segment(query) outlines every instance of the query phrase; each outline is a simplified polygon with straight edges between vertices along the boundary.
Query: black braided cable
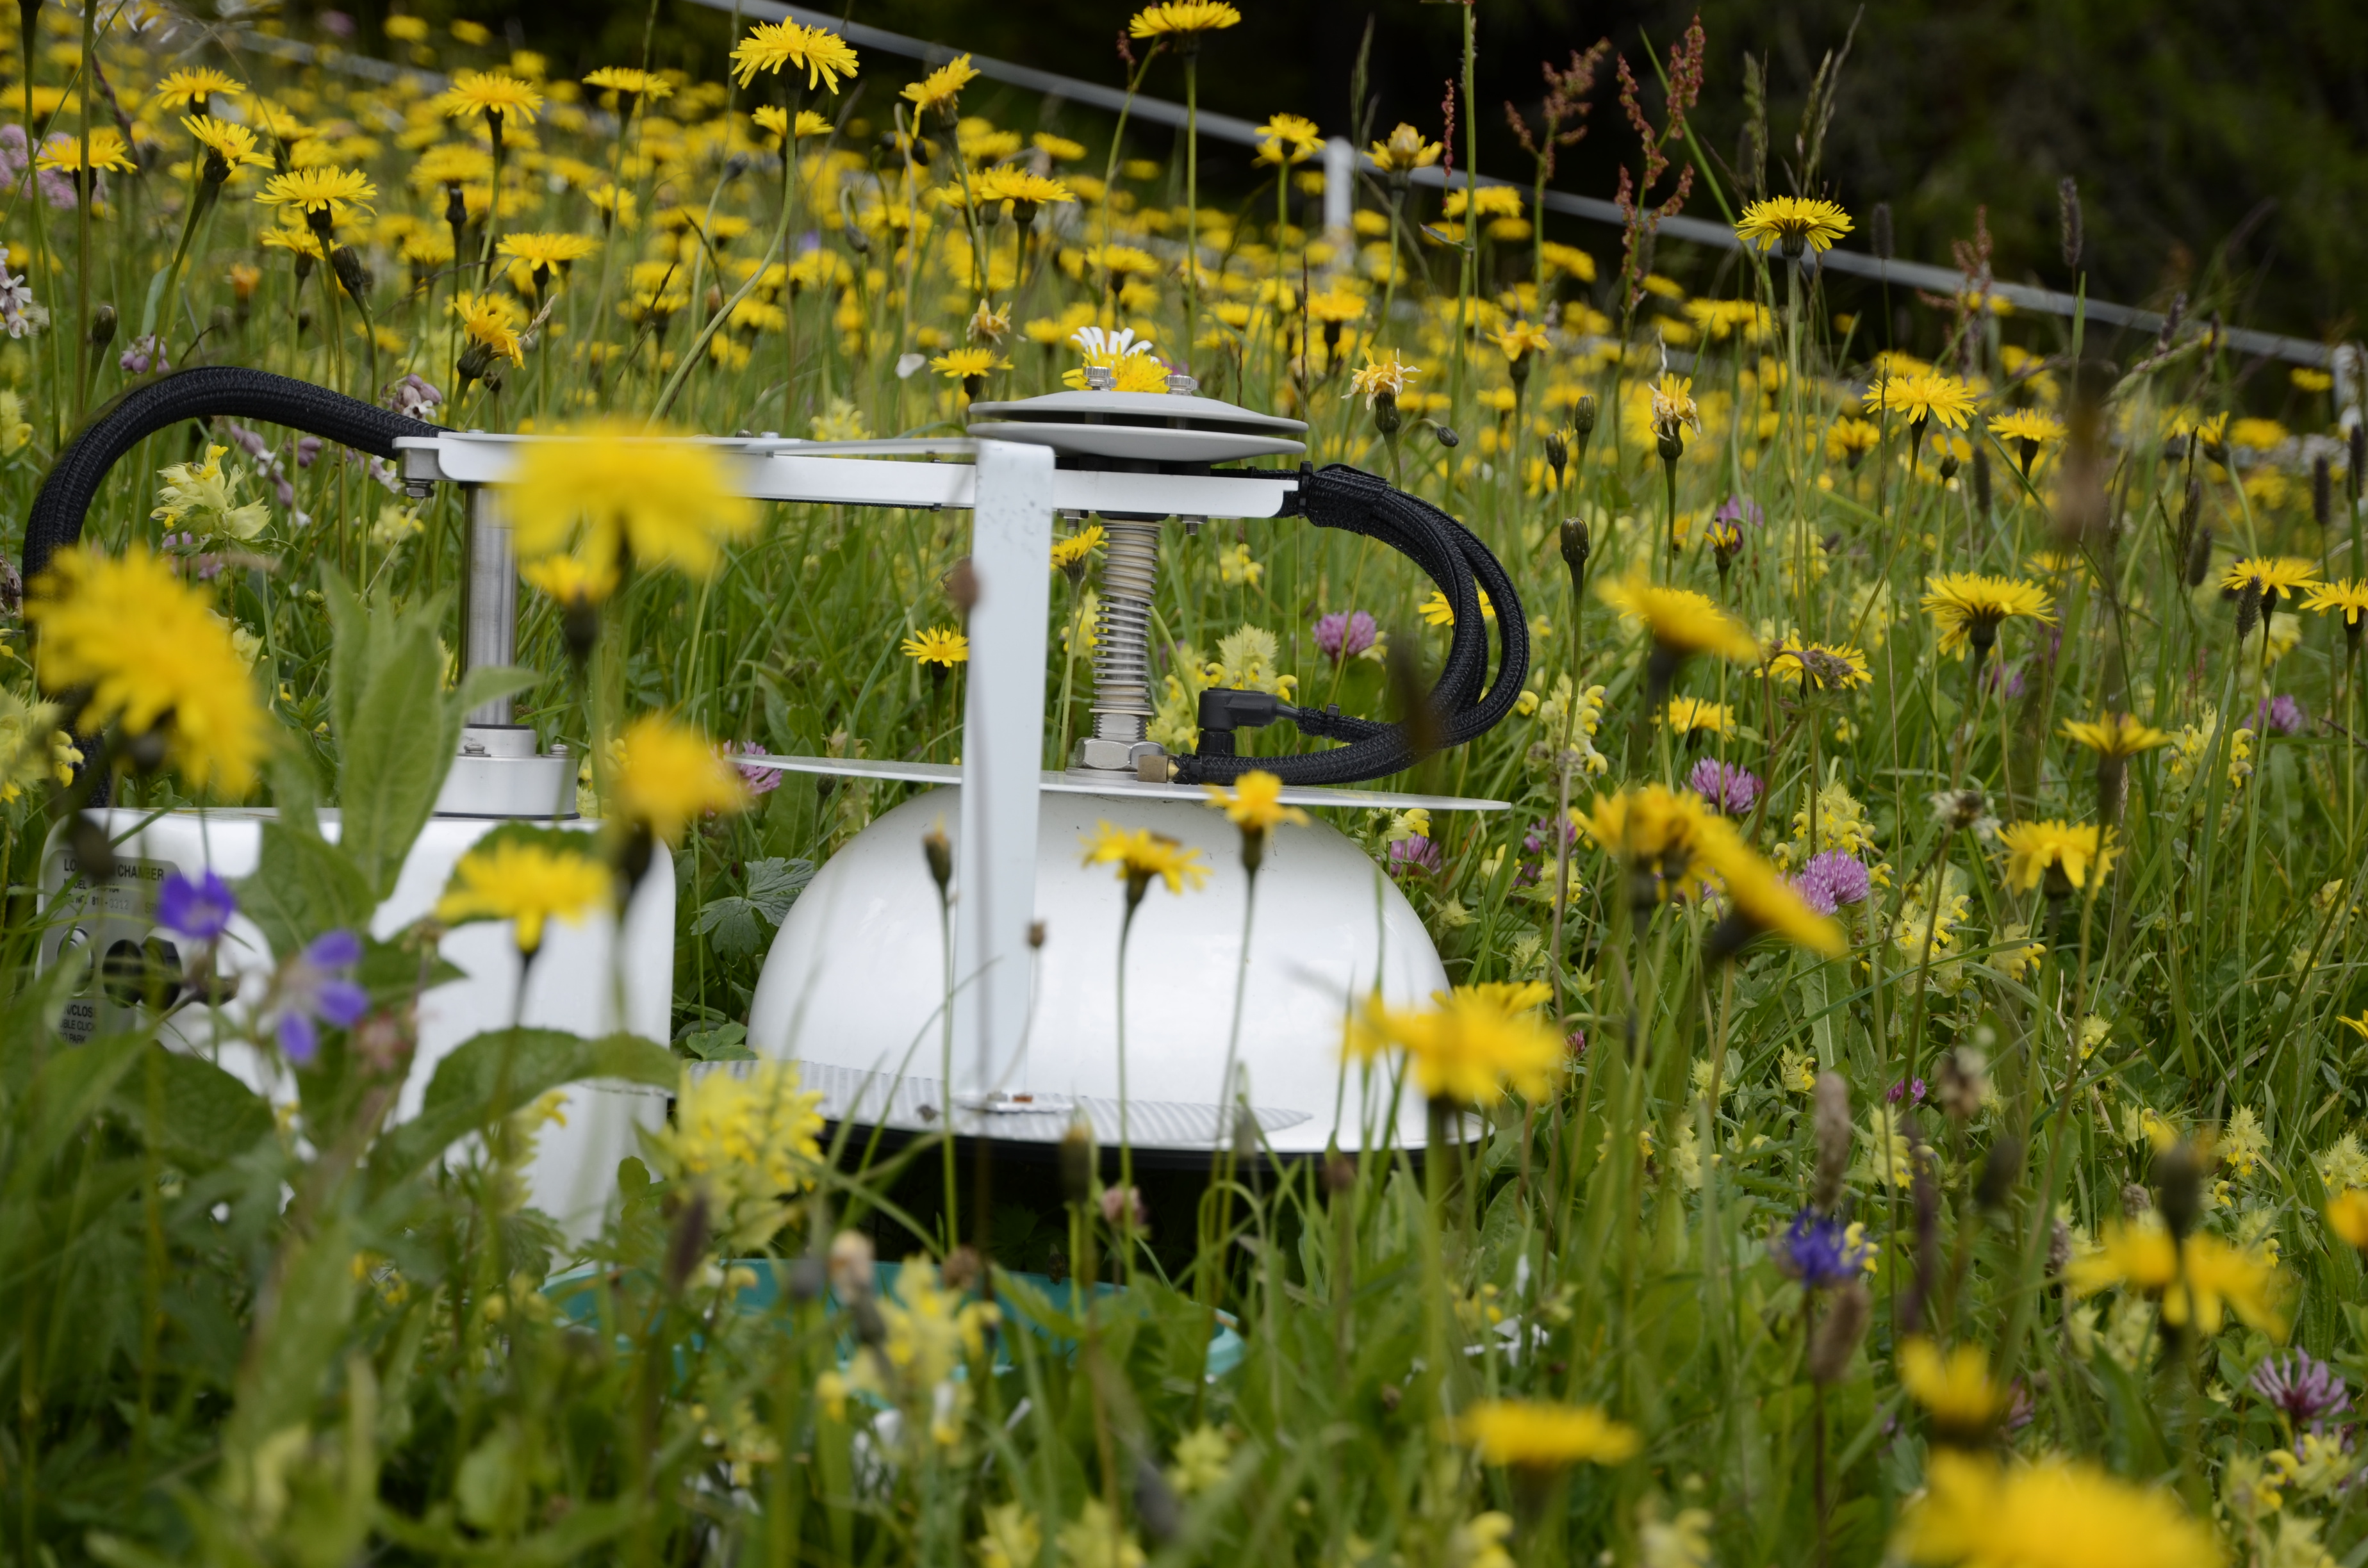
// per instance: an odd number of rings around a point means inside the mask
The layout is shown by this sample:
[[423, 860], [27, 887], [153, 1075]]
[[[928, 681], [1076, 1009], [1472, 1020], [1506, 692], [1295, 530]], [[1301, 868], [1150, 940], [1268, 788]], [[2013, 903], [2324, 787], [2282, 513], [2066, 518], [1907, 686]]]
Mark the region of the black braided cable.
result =
[[56, 552], [79, 542], [87, 512], [111, 468], [147, 437], [183, 420], [232, 416], [283, 426], [387, 460], [396, 457], [395, 439], [434, 434], [438, 427], [304, 381], [241, 367], [200, 367], [167, 375], [123, 394], [92, 418], [62, 452], [41, 486], [27, 521], [22, 575], [28, 585], [46, 568]]
[[[1440, 746], [1461, 745], [1491, 729], [1510, 712], [1529, 672], [1528, 632], [1517, 589], [1504, 567], [1471, 531], [1437, 507], [1346, 464], [1319, 470], [1303, 469], [1298, 499], [1300, 513], [1317, 527], [1338, 528], [1374, 540], [1406, 554], [1438, 585], [1454, 615], [1450, 648], [1438, 680], [1429, 696]], [[1187, 783], [1226, 783], [1253, 769], [1271, 772], [1292, 786], [1332, 786], [1365, 781], [1403, 772], [1420, 760], [1405, 725], [1300, 710], [1290, 714], [1304, 733], [1348, 742], [1338, 748], [1290, 756], [1189, 756], [1178, 758], [1177, 778]], [[1500, 649], [1496, 678], [1487, 682], [1487, 633], [1478, 603], [1484, 590], [1494, 612]]]

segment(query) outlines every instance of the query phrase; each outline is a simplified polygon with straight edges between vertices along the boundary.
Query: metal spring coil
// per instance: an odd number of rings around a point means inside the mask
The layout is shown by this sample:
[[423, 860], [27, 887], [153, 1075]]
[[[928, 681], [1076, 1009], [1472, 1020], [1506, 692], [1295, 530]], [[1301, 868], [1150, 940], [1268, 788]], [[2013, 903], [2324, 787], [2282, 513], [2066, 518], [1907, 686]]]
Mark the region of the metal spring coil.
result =
[[1107, 540], [1097, 621], [1092, 710], [1097, 738], [1133, 743], [1144, 739], [1148, 722], [1154, 715], [1148, 664], [1149, 619], [1158, 574], [1158, 524], [1137, 521], [1106, 521]]

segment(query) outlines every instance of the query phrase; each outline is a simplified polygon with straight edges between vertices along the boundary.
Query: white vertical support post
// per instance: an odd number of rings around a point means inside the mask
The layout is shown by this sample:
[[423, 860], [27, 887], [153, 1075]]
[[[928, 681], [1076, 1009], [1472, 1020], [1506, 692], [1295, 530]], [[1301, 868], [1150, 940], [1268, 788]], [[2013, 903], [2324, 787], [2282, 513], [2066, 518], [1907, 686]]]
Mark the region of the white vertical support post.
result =
[[1337, 246], [1353, 244], [1354, 183], [1358, 167], [1358, 153], [1352, 142], [1342, 137], [1328, 138], [1324, 146], [1324, 225], [1326, 239]]
[[1035, 877], [1044, 714], [1054, 466], [1052, 448], [983, 439], [977, 443], [975, 504], [970, 560], [977, 594], [970, 613], [954, 926], [956, 991], [953, 1001], [955, 1092], [964, 1103], [996, 1091], [1023, 1087], [1024, 1064], [1015, 1061], [1029, 1019], [1032, 973], [1029, 935], [1036, 911]]

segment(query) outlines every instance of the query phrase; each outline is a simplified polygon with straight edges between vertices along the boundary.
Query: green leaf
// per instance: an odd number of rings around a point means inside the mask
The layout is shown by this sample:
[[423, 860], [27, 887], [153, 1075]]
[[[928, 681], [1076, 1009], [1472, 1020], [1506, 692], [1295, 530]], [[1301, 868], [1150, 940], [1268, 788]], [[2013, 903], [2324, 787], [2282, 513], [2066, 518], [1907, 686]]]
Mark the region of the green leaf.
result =
[[340, 845], [381, 898], [391, 893], [411, 845], [428, 816], [455, 753], [459, 710], [447, 703], [441, 689], [443, 659], [427, 627], [415, 627], [393, 639], [359, 688], [352, 722], [341, 733], [340, 799], [344, 812]]
[[264, 824], [257, 870], [236, 888], [242, 908], [262, 929], [276, 956], [284, 960], [324, 933], [336, 928], [366, 931], [378, 900], [367, 877], [342, 847], [278, 821]]
[[155, 1113], [153, 1136], [157, 1150], [175, 1163], [193, 1168], [211, 1167], [238, 1156], [273, 1131], [275, 1119], [268, 1104], [226, 1071], [200, 1058], [169, 1050], [160, 1044], [151, 1046], [141, 1061], [116, 1084], [108, 1108], [131, 1128], [150, 1136], [152, 1106]]
[[490, 700], [514, 696], [529, 689], [541, 678], [536, 671], [518, 666], [486, 666], [467, 670], [461, 681], [455, 704], [463, 714]]
[[343, 1349], [358, 1281], [351, 1263], [358, 1249], [351, 1218], [338, 1214], [308, 1237], [292, 1243], [254, 1328], [240, 1378], [236, 1405], [224, 1437], [225, 1461], [234, 1467], [253, 1463], [256, 1454], [275, 1436], [309, 1423], [332, 1364]]
[[757, 1060], [756, 1055], [746, 1044], [747, 1031], [744, 1024], [728, 1022], [714, 1028], [684, 1031], [677, 1042], [684, 1053], [696, 1060], [708, 1062]]
[[769, 858], [750, 862], [746, 866], [746, 892], [712, 898], [700, 907], [694, 925], [694, 934], [711, 936], [715, 952], [728, 960], [753, 955], [768, 931], [779, 926], [791, 904], [812, 879], [815, 869], [810, 861]]
[[146, 1043], [142, 1035], [129, 1034], [99, 1038], [84, 1045], [59, 1049], [34, 1074], [19, 1113], [19, 1126], [6, 1187], [12, 1198], [21, 1197], [38, 1183], [52, 1159], [100, 1109]]
[[611, 1079], [670, 1088], [678, 1082], [680, 1060], [661, 1045], [622, 1033], [593, 1040], [552, 1028], [521, 1028], [486, 1032], [465, 1041], [438, 1063], [417, 1116], [380, 1138], [370, 1159], [373, 1186], [381, 1191], [425, 1167], [458, 1139], [526, 1106], [549, 1090], [586, 1079]]

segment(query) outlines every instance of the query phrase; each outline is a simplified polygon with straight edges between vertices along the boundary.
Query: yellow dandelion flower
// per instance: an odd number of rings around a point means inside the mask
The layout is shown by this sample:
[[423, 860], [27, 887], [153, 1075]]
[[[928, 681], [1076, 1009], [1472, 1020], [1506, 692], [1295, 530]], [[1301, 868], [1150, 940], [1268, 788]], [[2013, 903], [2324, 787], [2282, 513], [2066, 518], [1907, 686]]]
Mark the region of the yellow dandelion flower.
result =
[[954, 629], [932, 628], [905, 639], [900, 645], [901, 652], [923, 666], [935, 665], [950, 671], [956, 664], [966, 663], [970, 655], [966, 635]]
[[584, 76], [582, 85], [598, 91], [612, 91], [634, 96], [645, 103], [658, 102], [671, 96], [673, 91], [672, 84], [661, 75], [632, 67], [608, 66], [596, 69]]
[[256, 134], [247, 127], [201, 116], [184, 117], [181, 122], [197, 145], [219, 159], [227, 169], [233, 171], [244, 165], [271, 166], [271, 160], [258, 152]]
[[841, 77], [851, 78], [858, 74], [859, 61], [855, 51], [840, 35], [820, 27], [806, 27], [792, 21], [761, 23], [735, 46], [732, 58], [741, 86], [747, 87], [760, 72], [806, 71], [808, 91], [819, 86], [837, 94]]
[[1975, 397], [1971, 388], [1952, 376], [1921, 373], [1890, 377], [1869, 385], [1862, 398], [1869, 412], [1885, 411], [1905, 415], [1918, 430], [1933, 421], [1949, 429], [1965, 429], [1975, 409]]
[[1900, 1383], [1912, 1398], [1930, 1413], [1937, 1434], [1960, 1445], [1978, 1441], [2006, 1407], [2005, 1396], [1989, 1377], [1987, 1356], [1978, 1345], [1962, 1345], [1944, 1354], [1930, 1340], [1918, 1335], [1902, 1341], [1896, 1359]]
[[2340, 614], [2348, 631], [2356, 632], [2368, 619], [2368, 580], [2347, 580], [2310, 585], [2310, 596], [2303, 608], [2317, 612]]
[[2003, 1467], [1994, 1457], [1942, 1449], [1933, 1452], [1926, 1468], [1926, 1490], [1905, 1513], [1896, 1548], [1909, 1562], [1970, 1568], [2220, 1568], [2222, 1555], [2211, 1528], [2191, 1518], [2170, 1490], [2123, 1482], [2090, 1465], [2056, 1460]]
[[1421, 132], [1411, 124], [1402, 122], [1394, 129], [1386, 142], [1377, 141], [1371, 144], [1369, 155], [1383, 174], [1404, 174], [1437, 164], [1443, 149], [1440, 144], [1425, 141]]
[[1094, 551], [1101, 547], [1107, 537], [1103, 525], [1098, 523], [1087, 526], [1077, 532], [1054, 541], [1051, 552], [1051, 566], [1057, 570], [1067, 570], [1081, 565]]
[[1767, 668], [1770, 677], [1784, 685], [1804, 685], [1815, 690], [1848, 690], [1871, 685], [1871, 667], [1865, 652], [1852, 645], [1804, 642], [1795, 630], [1778, 642], [1769, 652]]
[[521, 126], [533, 124], [543, 103], [542, 96], [529, 84], [506, 73], [462, 70], [455, 74], [450, 86], [435, 99], [436, 108], [449, 119], [476, 115]]
[[1988, 421], [1989, 431], [2001, 441], [2014, 443], [2020, 466], [2027, 477], [2042, 446], [2060, 442], [2065, 437], [2065, 426], [2055, 415], [2037, 410], [2014, 410], [1992, 418]]
[[2065, 721], [2060, 731], [2066, 739], [2109, 758], [2124, 758], [2169, 744], [2169, 733], [2146, 725], [2128, 714], [2108, 713], [2093, 721]]
[[1853, 468], [1880, 442], [1881, 428], [1871, 421], [1846, 416], [1837, 420], [1828, 429], [1826, 445], [1829, 460], [1841, 461]]
[[618, 577], [613, 564], [588, 562], [571, 553], [558, 553], [519, 563], [520, 579], [560, 604], [569, 606], [596, 606], [604, 602], [614, 591]]
[[169, 110], [196, 106], [202, 113], [210, 99], [216, 97], [243, 97], [246, 89], [235, 79], [212, 67], [176, 69], [158, 81], [151, 96], [159, 106]]
[[1535, 1010], [1551, 994], [1543, 983], [1462, 985], [1427, 1008], [1393, 1008], [1377, 1002], [1368, 1006], [1349, 1035], [1349, 1054], [1368, 1060], [1388, 1047], [1402, 1051], [1422, 1092], [1429, 1097], [1472, 1105], [1492, 1104], [1511, 1088], [1534, 1100], [1546, 1094], [1565, 1054], [1564, 1041]]
[[1261, 768], [1241, 774], [1231, 790], [1218, 785], [1203, 785], [1211, 807], [1224, 811], [1229, 820], [1247, 834], [1262, 834], [1285, 824], [1304, 824], [1310, 820], [1302, 809], [1282, 804], [1279, 799], [1285, 785], [1278, 776]]
[[56, 693], [87, 690], [82, 722], [94, 727], [118, 722], [130, 734], [165, 733], [172, 760], [194, 788], [218, 784], [226, 794], [238, 795], [251, 788], [269, 744], [270, 722], [255, 695], [247, 666], [233, 644], [231, 627], [161, 559], [136, 544], [116, 558], [85, 547], [62, 551], [29, 586], [24, 614], [39, 633], [34, 649], [35, 674], [44, 688]]
[[[2347, 1187], [2328, 1199], [2325, 1213], [2329, 1227], [2337, 1236], [2357, 1250], [2368, 1253], [2368, 1191], [2356, 1187]], [[2362, 1028], [2362, 1034], [2368, 1034], [2368, 1028]]]
[[1517, 321], [1500, 332], [1487, 335], [1490, 342], [1496, 343], [1508, 362], [1519, 361], [1525, 353], [1533, 351], [1542, 354], [1552, 351], [1551, 340], [1543, 328], [1523, 321]]
[[611, 896], [614, 882], [608, 868], [585, 849], [566, 848], [519, 837], [502, 837], [475, 848], [461, 858], [435, 909], [436, 919], [449, 926], [484, 919], [515, 921], [515, 941], [521, 953], [532, 954], [540, 950], [548, 923], [554, 919], [580, 927], [593, 909]]
[[2317, 563], [2301, 558], [2281, 557], [2247, 557], [2236, 561], [2225, 571], [2220, 585], [2226, 590], [2257, 592], [2272, 604], [2279, 596], [2293, 597], [2318, 586]]
[[1120, 880], [1127, 885], [1130, 912], [1153, 880], [1162, 881], [1172, 895], [1204, 885], [1211, 874], [1198, 849], [1187, 847], [1176, 839], [1140, 828], [1126, 831], [1103, 819], [1093, 836], [1080, 839], [1086, 847], [1083, 865], [1109, 864], [1116, 867]]
[[523, 341], [511, 324], [511, 318], [507, 303], [496, 296], [473, 294], [461, 290], [450, 301], [449, 308], [460, 317], [465, 336], [489, 352], [507, 358], [513, 365], [523, 366]]
[[1022, 207], [1030, 209], [1049, 204], [1076, 203], [1076, 196], [1063, 182], [1015, 165], [1001, 165], [985, 171], [973, 182], [972, 195], [981, 205], [1008, 199]]
[[1757, 662], [1761, 648], [1749, 631], [1705, 596], [1694, 591], [1653, 585], [1641, 571], [1624, 579], [1608, 581], [1598, 587], [1599, 597], [1628, 619], [1645, 625], [1657, 649], [1675, 658], [1702, 653], [1741, 663]]
[[2000, 844], [2007, 853], [2009, 879], [2017, 891], [2029, 892], [2055, 872], [2074, 889], [2088, 888], [2091, 866], [2101, 880], [2120, 853], [2112, 828], [2047, 820], [2014, 823], [1999, 830]]
[[1275, 114], [1265, 123], [1256, 128], [1258, 148], [1256, 162], [1288, 165], [1305, 161], [1321, 149], [1323, 141], [1320, 131], [1315, 122], [1298, 115], [1284, 112]]
[[734, 491], [725, 461], [713, 449], [689, 440], [652, 436], [641, 421], [604, 419], [559, 433], [571, 438], [529, 444], [505, 492], [518, 555], [526, 560], [575, 548], [590, 562], [629, 562], [639, 568], [671, 566], [695, 578], [710, 578], [722, 563], [722, 545], [746, 539], [757, 527], [757, 508]]
[[913, 103], [919, 111], [938, 109], [950, 114], [953, 110], [959, 93], [981, 74], [971, 64], [971, 54], [963, 53], [927, 74], [922, 81], [910, 84], [903, 88], [900, 96]]
[[1681, 696], [1669, 699], [1664, 714], [1656, 716], [1656, 722], [1665, 722], [1673, 733], [1683, 736], [1701, 734], [1725, 735], [1734, 733], [1735, 723], [1731, 708], [1725, 704]]
[[598, 242], [590, 236], [572, 233], [532, 233], [504, 234], [498, 242], [497, 254], [516, 258], [538, 273], [566, 269], [575, 262], [590, 256], [598, 247]]
[[965, 381], [981, 378], [996, 370], [1009, 368], [1009, 363], [992, 347], [973, 347], [951, 349], [929, 361], [930, 368], [952, 380]]
[[609, 792], [621, 815], [647, 826], [655, 836], [671, 846], [677, 845], [688, 824], [712, 814], [728, 814], [745, 809], [749, 797], [744, 781], [713, 744], [695, 729], [653, 713], [636, 720], [621, 735]]
[[1237, 26], [1242, 16], [1235, 6], [1221, 0], [1167, 0], [1144, 8], [1130, 20], [1129, 36], [1138, 39], [1172, 38], [1188, 43], [1196, 42], [1200, 35]]
[[350, 209], [369, 212], [378, 189], [363, 173], [324, 166], [275, 175], [255, 199], [259, 205], [305, 214], [326, 213], [331, 220], [342, 220]]
[[1600, 1408], [1512, 1400], [1484, 1400], [1476, 1403], [1455, 1423], [1458, 1438], [1474, 1446], [1485, 1464], [1543, 1470], [1581, 1462], [1607, 1465], [1622, 1463], [1641, 1450], [1642, 1439], [1634, 1428], [1609, 1418]]
[[1374, 358], [1371, 347], [1363, 349], [1366, 364], [1350, 374], [1351, 395], [1365, 395], [1370, 410], [1380, 396], [1399, 397], [1421, 373], [1419, 368], [1398, 358], [1395, 349], [1383, 349], [1382, 358]]
[[1957, 653], [1969, 645], [1984, 653], [1995, 642], [1997, 629], [2006, 619], [2027, 618], [2052, 624], [2055, 619], [2051, 596], [2036, 585], [2014, 579], [1967, 573], [1952, 573], [1930, 577], [1920, 607], [1933, 616], [1941, 631], [1939, 649], [1944, 654]]
[[83, 142], [79, 136], [62, 134], [50, 138], [35, 159], [36, 169], [46, 172], [80, 173], [86, 171], [131, 172], [137, 166], [121, 134], [110, 127], [93, 128], [88, 134], [87, 163]]
[[1765, 251], [1781, 244], [1787, 256], [1798, 256], [1804, 248], [1822, 253], [1854, 227], [1851, 219], [1839, 205], [1826, 200], [1783, 196], [1748, 203], [1735, 228], [1738, 238]]

